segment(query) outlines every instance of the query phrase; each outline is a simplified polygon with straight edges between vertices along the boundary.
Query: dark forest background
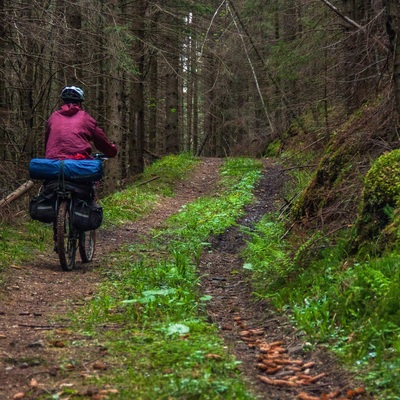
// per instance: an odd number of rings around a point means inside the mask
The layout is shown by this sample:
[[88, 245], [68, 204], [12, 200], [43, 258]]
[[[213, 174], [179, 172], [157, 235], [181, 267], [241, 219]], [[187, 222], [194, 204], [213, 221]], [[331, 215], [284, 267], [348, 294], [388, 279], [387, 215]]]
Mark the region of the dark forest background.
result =
[[326, 146], [338, 128], [364, 105], [378, 104], [385, 113], [383, 134], [372, 144], [380, 154], [397, 140], [397, 112], [400, 95], [399, 21], [400, 14], [398, 2], [378, 0], [273, 0], [206, 0], [202, 1], [180, 0], [0, 0], [0, 198], [27, 180], [27, 166], [31, 157], [43, 157], [44, 124], [50, 113], [58, 108], [60, 91], [64, 85], [77, 85], [85, 90], [87, 100], [83, 105], [99, 122], [111, 140], [116, 142], [121, 150], [117, 158], [108, 163], [109, 183], [118, 186], [140, 174], [147, 162], [164, 155], [187, 151], [200, 156], [221, 157], [238, 155], [265, 156], [271, 148], [282, 149], [287, 141], [299, 135], [310, 143]]

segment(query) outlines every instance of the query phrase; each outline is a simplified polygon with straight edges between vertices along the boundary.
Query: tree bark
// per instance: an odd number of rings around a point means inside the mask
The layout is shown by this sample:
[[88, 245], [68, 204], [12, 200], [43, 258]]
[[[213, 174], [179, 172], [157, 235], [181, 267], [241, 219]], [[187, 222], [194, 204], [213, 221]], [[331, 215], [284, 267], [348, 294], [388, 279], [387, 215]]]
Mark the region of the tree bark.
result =
[[165, 103], [166, 115], [166, 154], [175, 154], [179, 152], [179, 128], [178, 124], [179, 112], [178, 114], [179, 102], [178, 77], [179, 63], [179, 56], [171, 53], [168, 57], [168, 63], [169, 65], [166, 77], [166, 99]]
[[[148, 150], [151, 152], [158, 152], [158, 142], [157, 126], [159, 102], [159, 94], [158, 63], [159, 51], [156, 47], [156, 43], [151, 43], [152, 48], [147, 61], [149, 70], [148, 75], [147, 107], [148, 117]], [[150, 16], [150, 29], [148, 36], [151, 38], [157, 34], [157, 27], [158, 19], [160, 15], [159, 11], [155, 11]]]
[[70, 0], [65, 2], [66, 12], [66, 19], [69, 31], [67, 37], [68, 42], [67, 45], [70, 49], [67, 54], [67, 74], [66, 74], [68, 81], [80, 85], [83, 78], [83, 72], [81, 67], [84, 57], [82, 50], [82, 18], [80, 4], [80, 0]]
[[[123, 82], [120, 69], [118, 64], [119, 60], [117, 56], [116, 59], [110, 57], [108, 60], [107, 71], [109, 75], [107, 82], [106, 99], [106, 113], [108, 122], [106, 132], [108, 136], [114, 139], [119, 149], [116, 159], [109, 160], [107, 164], [108, 168], [107, 178], [107, 191], [112, 191], [120, 185], [121, 172], [121, 167], [126, 155], [126, 150], [123, 145], [122, 122], [122, 116], [120, 110], [122, 102]], [[110, 12], [108, 20], [110, 32], [107, 41], [107, 45], [112, 49], [115, 45], [115, 41], [114, 33], [120, 17], [119, 0], [110, 0], [109, 4]]]
[[132, 7], [132, 31], [135, 37], [134, 43], [132, 47], [132, 56], [135, 61], [137, 72], [136, 76], [131, 80], [130, 95], [130, 133], [128, 137], [129, 159], [129, 172], [133, 175], [142, 173], [144, 169], [144, 158], [143, 160], [144, 148], [144, 86], [143, 82], [144, 78], [144, 50], [145, 28], [144, 22], [147, 5], [147, 0], [137, 0]]
[[387, 30], [389, 37], [392, 52], [393, 56], [393, 71], [394, 93], [395, 100], [397, 113], [400, 118], [400, 3], [396, 0], [387, 0]]
[[0, 0], [0, 159], [3, 160], [6, 158], [6, 131], [8, 127], [8, 106], [6, 86], [6, 68], [5, 66], [7, 47], [5, 38], [6, 34], [6, 20], [4, 12], [5, 8], [5, 0]]
[[165, 133], [166, 137], [165, 139], [166, 147], [165, 149], [167, 154], [177, 154], [180, 150], [179, 112], [180, 107], [179, 94], [179, 81], [178, 76], [180, 69], [180, 57], [182, 48], [180, 40], [181, 40], [181, 23], [179, 15], [180, 11], [175, 9], [176, 14], [166, 14], [164, 17], [164, 23], [168, 17], [168, 24], [170, 28], [170, 37], [164, 37], [166, 68], [167, 69], [165, 79], [166, 88], [165, 107], [166, 116]]

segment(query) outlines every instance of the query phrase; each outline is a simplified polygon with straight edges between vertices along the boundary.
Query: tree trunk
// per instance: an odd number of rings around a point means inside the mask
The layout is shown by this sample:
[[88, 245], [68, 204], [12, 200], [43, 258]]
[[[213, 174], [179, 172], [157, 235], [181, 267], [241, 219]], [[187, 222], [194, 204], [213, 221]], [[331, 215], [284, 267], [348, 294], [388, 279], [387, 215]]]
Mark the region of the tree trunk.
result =
[[[169, 31], [169, 37], [165, 36], [163, 40], [165, 47], [166, 72], [165, 77], [165, 110], [166, 114], [165, 133], [165, 149], [167, 154], [177, 154], [180, 150], [179, 112], [180, 107], [179, 94], [179, 81], [178, 76], [180, 69], [180, 57], [182, 49], [181, 42], [181, 23], [179, 15], [181, 11], [174, 9], [174, 14], [170, 13], [163, 15], [164, 23], [168, 23]], [[169, 1], [172, 8], [174, 2]]]
[[67, 45], [70, 50], [67, 53], [67, 71], [66, 76], [69, 82], [74, 83], [78, 85], [82, 82], [83, 76], [81, 65], [84, 58], [82, 50], [82, 18], [80, 4], [80, 0], [70, 0], [65, 3], [66, 19], [68, 26]]
[[[149, 70], [148, 75], [147, 107], [148, 113], [148, 151], [158, 153], [157, 140], [157, 122], [158, 118], [159, 96], [158, 64], [159, 51], [155, 47], [155, 43], [151, 43], [152, 47], [148, 59], [148, 66]], [[160, 13], [157, 11], [151, 14], [149, 18], [150, 20], [150, 29], [149, 36], [150, 38], [157, 34], [157, 24]]]
[[[24, 131], [25, 137], [22, 152], [26, 154], [31, 159], [34, 155], [33, 115], [33, 92], [35, 84], [34, 67], [35, 64], [30, 55], [37, 54], [37, 47], [34, 40], [28, 36], [25, 43], [28, 55], [24, 57], [26, 65], [25, 65], [22, 82], [21, 81], [20, 98], [22, 99], [21, 103], [21, 114], [24, 125]], [[24, 12], [24, 16], [27, 20], [31, 20], [33, 17], [33, 9], [28, 8]]]
[[204, 58], [203, 77], [204, 92], [203, 111], [203, 130], [204, 136], [198, 149], [196, 155], [201, 156], [199, 155], [210, 156], [212, 151], [215, 152], [215, 148], [211, 144], [213, 139], [215, 124], [215, 91], [214, 87], [217, 73], [216, 61], [212, 52], [211, 52]]
[[400, 3], [396, 0], [387, 0], [387, 30], [389, 37], [391, 48], [393, 55], [393, 71], [394, 93], [395, 100], [397, 113], [400, 118]]
[[179, 65], [179, 56], [174, 54], [169, 54], [168, 61], [169, 67], [166, 76], [166, 99], [165, 103], [166, 109], [166, 150], [167, 154], [175, 154], [179, 152], [179, 135], [178, 122], [179, 115], [178, 111], [179, 103], [178, 77]]
[[187, 38], [188, 41], [187, 46], [187, 111], [187, 150], [193, 152], [195, 155], [198, 144], [198, 109], [197, 111], [198, 103], [198, 76], [197, 55], [198, 57], [197, 48], [197, 40], [195, 32], [195, 25], [198, 21], [194, 15], [189, 23], [190, 33]]
[[197, 154], [198, 145], [199, 141], [199, 78], [197, 74], [197, 68], [196, 71], [196, 76], [194, 76], [193, 87], [193, 141], [192, 145], [193, 153]]
[[[119, 60], [117, 56], [116, 61], [113, 57], [108, 59], [107, 71], [109, 75], [107, 82], [106, 99], [106, 115], [108, 123], [106, 131], [116, 142], [119, 152], [116, 158], [111, 160], [107, 163], [108, 169], [107, 178], [107, 191], [111, 191], [120, 185], [121, 172], [121, 166], [123, 161], [126, 157], [126, 150], [123, 145], [122, 122], [122, 117], [120, 109], [122, 103], [123, 83], [122, 84], [121, 70], [118, 64]], [[110, 33], [107, 39], [109, 48], [115, 47], [115, 38], [114, 33], [120, 17], [119, 0], [112, 0], [109, 2], [110, 14], [108, 20]]]
[[6, 131], [8, 128], [8, 106], [6, 86], [6, 69], [5, 65], [7, 49], [6, 45], [7, 46], [5, 38], [6, 34], [6, 24], [4, 11], [5, 7], [5, 0], [0, 0], [0, 160], [5, 160], [7, 151], [5, 146], [6, 140]]
[[132, 47], [132, 57], [135, 61], [137, 71], [137, 75], [131, 80], [130, 97], [130, 134], [128, 138], [129, 158], [129, 170], [130, 174], [135, 175], [143, 172], [144, 168], [143, 149], [144, 151], [144, 87], [143, 83], [144, 77], [144, 50], [145, 28], [144, 24], [147, 5], [147, 0], [137, 0], [132, 7], [132, 31], [135, 37], [134, 43]]
[[158, 152], [157, 141], [157, 127], [158, 93], [158, 54], [154, 51], [150, 57], [149, 75], [148, 110], [148, 150], [152, 152]]
[[[192, 35], [188, 35], [187, 39], [186, 50], [186, 73], [185, 77], [187, 90], [185, 95], [182, 96], [186, 98], [186, 133], [185, 150], [189, 152], [192, 148], [193, 138], [193, 94], [194, 72], [194, 64], [193, 53], [192, 49], [194, 46], [193, 39]], [[185, 71], [182, 72], [185, 73]]]

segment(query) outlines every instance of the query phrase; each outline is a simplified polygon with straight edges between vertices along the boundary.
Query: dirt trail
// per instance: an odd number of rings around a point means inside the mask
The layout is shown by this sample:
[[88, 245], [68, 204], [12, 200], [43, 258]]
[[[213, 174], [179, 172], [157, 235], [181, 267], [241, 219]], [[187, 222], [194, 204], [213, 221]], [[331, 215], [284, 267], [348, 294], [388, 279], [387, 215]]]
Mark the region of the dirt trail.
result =
[[[28, 391], [31, 385], [40, 383], [38, 391], [51, 392], [73, 382], [84, 386], [82, 376], [92, 373], [93, 368], [101, 369], [101, 363], [95, 363], [102, 358], [102, 346], [88, 345], [81, 357], [86, 361], [78, 365], [70, 365], [65, 361], [64, 370], [60, 370], [59, 363], [60, 358], [68, 358], [61, 339], [76, 335], [69, 329], [68, 313], [79, 307], [84, 307], [86, 300], [93, 296], [101, 279], [100, 266], [106, 264], [110, 253], [123, 243], [133, 243], [152, 228], [160, 226], [166, 218], [179, 210], [181, 206], [201, 196], [211, 192], [217, 183], [220, 160], [205, 158], [187, 181], [180, 183], [176, 189], [177, 197], [160, 200], [152, 214], [121, 229], [100, 230], [96, 255], [93, 262], [85, 266], [80, 265], [71, 273], [61, 272], [56, 255], [49, 251], [36, 257], [35, 262], [25, 265], [11, 265], [5, 272], [4, 284], [0, 288], [0, 400], [13, 399], [16, 394]], [[204, 292], [213, 296], [209, 311], [210, 319], [220, 326], [222, 335], [237, 358], [243, 361], [242, 369], [254, 391], [266, 399], [297, 399], [300, 392], [307, 392], [316, 396], [341, 390], [341, 399], [348, 389], [353, 389], [352, 377], [339, 369], [331, 358], [319, 350], [312, 353], [304, 352], [301, 338], [285, 319], [271, 310], [265, 302], [254, 302], [238, 252], [244, 243], [244, 235], [235, 228], [213, 239], [214, 253], [205, 254], [201, 262]], [[260, 377], [272, 377], [257, 367], [261, 359], [261, 344], [282, 341], [283, 357], [316, 363], [311, 371], [302, 371], [313, 376], [324, 374], [313, 383], [303, 387], [280, 387], [275, 384], [261, 382]], [[278, 167], [266, 161], [264, 177], [256, 192], [257, 200], [249, 209], [240, 224], [251, 226], [265, 213], [276, 209], [285, 177]], [[296, 374], [285, 367], [280, 369], [280, 380], [285, 380]], [[96, 398], [90, 388], [85, 388], [85, 394], [90, 398]], [[29, 395], [24, 399], [34, 399], [35, 395]], [[362, 394], [359, 398], [369, 398]]]

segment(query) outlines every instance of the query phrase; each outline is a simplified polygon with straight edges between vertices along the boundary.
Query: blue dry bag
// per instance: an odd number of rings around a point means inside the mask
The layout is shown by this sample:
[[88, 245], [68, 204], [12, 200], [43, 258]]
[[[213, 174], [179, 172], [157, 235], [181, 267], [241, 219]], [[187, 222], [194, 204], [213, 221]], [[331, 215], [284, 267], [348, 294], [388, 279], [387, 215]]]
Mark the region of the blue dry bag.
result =
[[101, 160], [75, 160], [71, 159], [59, 160], [35, 158], [30, 161], [29, 167], [29, 171], [31, 179], [48, 180], [63, 179], [75, 182], [82, 182], [99, 181], [103, 175], [103, 164]]

